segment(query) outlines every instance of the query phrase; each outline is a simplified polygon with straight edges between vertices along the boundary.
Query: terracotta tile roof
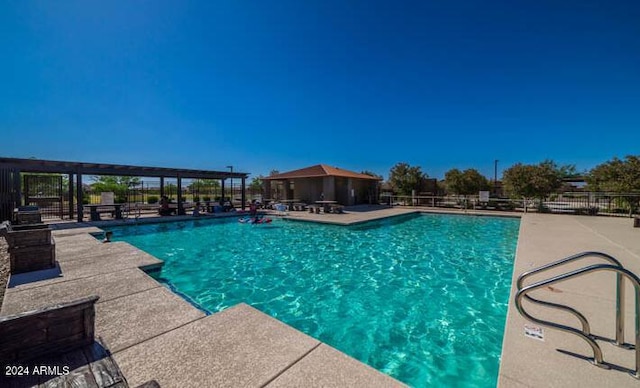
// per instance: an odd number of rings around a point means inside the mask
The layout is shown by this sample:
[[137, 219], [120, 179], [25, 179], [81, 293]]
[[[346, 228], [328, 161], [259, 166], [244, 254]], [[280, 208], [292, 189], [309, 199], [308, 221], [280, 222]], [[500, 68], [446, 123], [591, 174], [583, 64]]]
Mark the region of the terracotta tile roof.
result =
[[306, 178], [330, 176], [361, 179], [376, 180], [380, 180], [380, 179], [372, 176], [338, 168], [322, 164], [316, 165], [304, 168], [266, 177], [263, 179], [272, 180], [290, 179], [299, 178]]

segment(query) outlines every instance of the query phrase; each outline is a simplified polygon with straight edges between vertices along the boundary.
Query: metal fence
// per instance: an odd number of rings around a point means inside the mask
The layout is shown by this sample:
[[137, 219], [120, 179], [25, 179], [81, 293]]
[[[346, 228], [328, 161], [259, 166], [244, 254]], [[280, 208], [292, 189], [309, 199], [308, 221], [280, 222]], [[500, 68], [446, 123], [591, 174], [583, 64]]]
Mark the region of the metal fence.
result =
[[[37, 205], [44, 219], [73, 219], [78, 198], [75, 189], [70, 192], [74, 178], [73, 174], [41, 173], [22, 173], [15, 168], [1, 167], [0, 172], [0, 221], [12, 219], [14, 208], [21, 205]], [[241, 206], [243, 197], [246, 201], [263, 198], [261, 193], [253, 192], [247, 185], [242, 192], [243, 179], [182, 179], [181, 184], [181, 197], [184, 202], [213, 202], [231, 198], [234, 205]], [[97, 190], [94, 185], [95, 178], [86, 180], [82, 188], [84, 205], [102, 204], [102, 191], [112, 191], [114, 195], [114, 202], [129, 205], [145, 204], [144, 208], [156, 209], [161, 196], [161, 178], [145, 177], [138, 177], [136, 181], [128, 186], [114, 185], [113, 189]], [[170, 200], [177, 201], [178, 197], [177, 178], [165, 178], [162, 194], [168, 196]], [[124, 206], [124, 210], [133, 206]]]
[[588, 215], [601, 215], [606, 216], [629, 217], [640, 214], [640, 193], [630, 193], [626, 194], [614, 193], [574, 192], [565, 192], [567, 193], [554, 194], [543, 200], [535, 199], [531, 200], [503, 198], [491, 198], [486, 202], [481, 202], [478, 196], [402, 196], [383, 194], [380, 198], [380, 203], [395, 206], [408, 206], [438, 208], [467, 209], [526, 212], [533, 211], [537, 212]]
[[43, 218], [58, 218], [63, 219], [65, 212], [68, 214], [68, 201], [65, 200], [65, 194], [68, 198], [68, 190], [65, 192], [63, 188], [63, 178], [61, 175], [53, 174], [40, 175], [36, 174], [23, 174], [23, 190], [24, 204], [38, 207]]
[[[23, 174], [22, 187], [22, 200], [7, 205], [7, 216], [10, 216], [12, 209], [19, 204], [35, 205], [39, 207], [44, 219], [63, 219], [72, 218], [70, 211], [69, 201], [68, 180], [65, 175], [51, 174]], [[160, 180], [153, 178], [147, 178], [125, 187], [120, 186], [114, 189], [114, 202], [128, 205], [125, 209], [137, 207], [142, 204], [142, 208], [153, 212], [157, 211], [157, 205], [161, 197]], [[223, 197], [222, 186], [219, 181], [191, 180], [182, 180], [181, 195], [184, 202], [211, 202], [218, 201]], [[85, 184], [83, 188], [83, 202], [86, 205], [102, 204], [102, 191], [93, 189], [90, 184]], [[232, 188], [227, 180], [224, 190], [224, 199], [234, 198], [234, 204], [237, 206], [241, 205], [242, 191], [240, 181], [234, 182]], [[178, 194], [177, 179], [165, 179], [163, 193], [172, 201], [177, 201]], [[2, 184], [3, 192], [9, 192], [8, 188], [13, 186], [7, 177], [6, 182]], [[257, 198], [247, 187], [245, 191], [247, 200]], [[78, 201], [74, 192], [73, 201]], [[9, 176], [8, 172], [1, 177]]]
[[[115, 197], [115, 202], [119, 203], [142, 204], [154, 204], [158, 203], [161, 195], [160, 180], [146, 179], [130, 185], [125, 189], [123, 188], [114, 193]], [[181, 196], [184, 202], [211, 201], [219, 200], [222, 196], [222, 190], [221, 185], [208, 182], [195, 182], [185, 181], [181, 188]], [[165, 179], [163, 193], [172, 201], [177, 201], [178, 193], [178, 187], [175, 179]], [[85, 186], [84, 199], [85, 204], [100, 204], [102, 191], [94, 190], [89, 186]], [[239, 185], [234, 185], [234, 194], [240, 199], [240, 189]], [[228, 184], [225, 188], [225, 198], [229, 198], [231, 193], [231, 189]]]

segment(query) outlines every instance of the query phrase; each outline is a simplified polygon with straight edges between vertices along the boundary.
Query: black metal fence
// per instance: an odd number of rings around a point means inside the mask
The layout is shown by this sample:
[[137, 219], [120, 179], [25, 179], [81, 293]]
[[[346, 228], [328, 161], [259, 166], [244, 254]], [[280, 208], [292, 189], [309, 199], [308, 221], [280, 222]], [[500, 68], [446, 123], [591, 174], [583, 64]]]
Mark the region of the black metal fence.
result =
[[[2, 220], [11, 220], [14, 208], [20, 205], [30, 205], [39, 206], [43, 219], [67, 219], [72, 218], [76, 207], [71, 205], [77, 202], [76, 192], [69, 196], [69, 186], [68, 175], [52, 174], [21, 174], [11, 169], [0, 169], [0, 208]], [[166, 178], [161, 192], [161, 179], [146, 178], [138, 180], [128, 185], [115, 185], [112, 189], [100, 190], [94, 188], [92, 184], [83, 184], [83, 201], [85, 205], [103, 203], [102, 192], [113, 192], [113, 199], [115, 203], [129, 204], [128, 208], [132, 208], [136, 205], [144, 204], [147, 209], [157, 210], [155, 206], [160, 200], [161, 195], [165, 195], [172, 201], [177, 201], [178, 193], [177, 179]], [[210, 202], [219, 201], [223, 196], [225, 199], [234, 198], [235, 205], [239, 205], [242, 197], [242, 191], [240, 180], [235, 181], [232, 188], [228, 180], [222, 192], [222, 183], [218, 180], [183, 180], [181, 190], [181, 197], [184, 202]]]
[[[177, 181], [174, 179], [165, 179], [162, 193], [161, 188], [160, 180], [146, 179], [127, 186], [129, 187], [122, 186], [112, 189], [114, 193], [114, 200], [116, 203], [143, 204], [154, 204], [158, 203], [161, 196], [165, 195], [172, 201], [177, 201], [178, 193]], [[222, 188], [220, 182], [197, 180], [199, 181], [187, 181], [182, 184], [181, 195], [185, 202], [209, 201], [219, 200], [222, 196]], [[90, 186], [85, 186], [84, 191], [84, 200], [85, 204], [100, 204], [102, 199], [101, 194], [104, 190], [98, 190], [94, 189]], [[225, 188], [225, 198], [229, 198], [230, 194], [230, 189], [227, 185]], [[234, 187], [236, 194], [240, 192], [240, 187]]]
[[54, 174], [41, 175], [33, 174], [23, 174], [23, 196], [25, 205], [38, 206], [43, 218], [64, 218], [64, 213], [68, 214], [68, 201], [65, 201], [65, 194], [68, 199], [68, 192], [63, 192], [63, 176]]
[[380, 203], [397, 206], [405, 206], [446, 208], [488, 210], [509, 211], [554, 213], [588, 215], [597, 215], [623, 217], [630, 217], [640, 214], [640, 193], [608, 193], [586, 192], [565, 192], [567, 193], [554, 194], [543, 200], [534, 200], [499, 198], [491, 198], [487, 201], [480, 201], [479, 196], [397, 196], [384, 193], [380, 198]]
[[639, 214], [640, 210], [640, 193], [611, 193], [577, 192], [564, 192], [566, 193], [551, 195], [543, 204], [542, 211], [549, 211], [551, 212], [566, 209], [567, 213], [573, 211], [579, 214], [618, 216], [631, 216]]

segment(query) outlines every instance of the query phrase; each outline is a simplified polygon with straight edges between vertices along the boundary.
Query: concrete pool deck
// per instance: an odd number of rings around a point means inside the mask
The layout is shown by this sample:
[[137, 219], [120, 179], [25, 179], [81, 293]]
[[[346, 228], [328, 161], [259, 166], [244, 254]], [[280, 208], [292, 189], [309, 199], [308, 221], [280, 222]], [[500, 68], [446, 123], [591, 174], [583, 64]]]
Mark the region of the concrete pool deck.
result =
[[[95, 226], [79, 225], [64, 225], [52, 233], [56, 242], [58, 268], [11, 276], [0, 314], [6, 316], [92, 295], [100, 296], [96, 306], [96, 335], [112, 354], [130, 385], [135, 386], [154, 379], [163, 387], [198, 387], [205, 386], [226, 387], [249, 386], [253, 387], [274, 386], [280, 387], [321, 386], [403, 387], [400, 382], [245, 304], [240, 304], [209, 317], [139, 269], [161, 265], [161, 261], [123, 241], [104, 244], [89, 234], [102, 231]], [[7, 383], [14, 387], [31, 386], [29, 379], [13, 378]]]
[[[518, 312], [514, 304], [517, 277], [524, 272], [583, 251], [599, 251], [610, 254], [619, 260], [623, 266], [636, 274], [640, 274], [640, 229], [632, 227], [632, 220], [628, 218], [613, 218], [565, 215], [527, 214], [521, 218], [520, 231], [500, 367], [498, 387], [637, 387], [640, 382], [623, 371], [601, 369], [581, 358], [561, 353], [558, 349], [571, 352], [585, 357], [594, 357], [590, 348], [582, 339], [570, 334], [544, 327], [544, 342], [524, 335], [524, 324], [538, 326], [525, 320]], [[615, 274], [599, 272], [555, 284], [534, 294], [541, 299], [570, 306], [584, 314], [591, 325], [592, 333], [609, 338], [615, 338]], [[604, 354], [604, 360], [626, 368], [635, 368], [635, 351], [622, 350], [598, 340]], [[579, 322], [561, 311], [524, 304], [529, 311], [540, 318], [579, 328]], [[626, 326], [625, 342], [634, 343], [634, 323], [633, 290], [627, 281]], [[527, 284], [591, 264], [602, 263], [602, 260], [589, 259], [531, 279]]]
[[[101, 337], [132, 386], [154, 378], [164, 387], [191, 386], [402, 386], [397, 381], [244, 304], [207, 316], [141, 271], [139, 267], [160, 265], [160, 261], [126, 243], [102, 244], [87, 233], [101, 232], [97, 227], [86, 224], [61, 224], [54, 233], [59, 270], [11, 277], [0, 315], [7, 315], [89, 295], [101, 296], [96, 307], [96, 334]], [[505, 213], [448, 210], [427, 212], [478, 215], [522, 215], [513, 279], [522, 272], [581, 251], [597, 250], [612, 254], [634, 273], [640, 273], [640, 230], [632, 228], [630, 219], [562, 215]], [[524, 320], [514, 308], [512, 286], [498, 383], [500, 387], [535, 387], [638, 386], [638, 381], [622, 372], [597, 368], [584, 360], [558, 352], [557, 347], [590, 357], [589, 349], [578, 337], [545, 328], [545, 342], [526, 338], [523, 333]], [[539, 293], [550, 300], [572, 305], [588, 317], [596, 334], [613, 337], [613, 274], [597, 274], [581, 280], [571, 280]], [[423, 209], [399, 208], [362, 208], [346, 214], [311, 214], [304, 212], [290, 212], [287, 218], [335, 223], [343, 225], [415, 212]], [[631, 353], [603, 346], [605, 359], [632, 368], [634, 360]], [[627, 301], [627, 342], [632, 342], [632, 302]], [[565, 319], [555, 310], [545, 317], [553, 319]], [[190, 220], [189, 216], [164, 218], [163, 221]], [[105, 221], [100, 226], [115, 224]]]

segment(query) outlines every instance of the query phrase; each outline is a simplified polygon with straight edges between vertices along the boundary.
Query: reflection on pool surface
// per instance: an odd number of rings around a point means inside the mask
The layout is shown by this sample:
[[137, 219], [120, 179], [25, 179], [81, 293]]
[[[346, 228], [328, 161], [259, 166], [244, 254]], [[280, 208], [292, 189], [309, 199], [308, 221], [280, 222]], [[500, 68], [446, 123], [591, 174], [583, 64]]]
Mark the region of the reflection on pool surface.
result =
[[496, 382], [519, 224], [519, 219], [425, 214], [397, 217], [349, 227], [290, 221], [277, 219], [270, 225], [239, 224], [236, 219], [153, 224], [114, 228], [114, 239], [127, 241], [166, 262], [158, 278], [207, 311], [216, 312], [238, 303], [244, 302], [412, 386], [495, 386]]

